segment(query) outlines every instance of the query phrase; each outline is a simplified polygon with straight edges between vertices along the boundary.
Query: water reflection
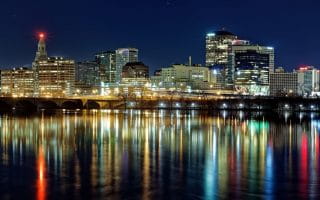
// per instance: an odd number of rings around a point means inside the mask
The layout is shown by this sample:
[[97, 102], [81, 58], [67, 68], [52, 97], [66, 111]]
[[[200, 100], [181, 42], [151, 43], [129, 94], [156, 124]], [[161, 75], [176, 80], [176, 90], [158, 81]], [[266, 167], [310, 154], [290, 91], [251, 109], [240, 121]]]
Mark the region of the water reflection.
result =
[[1, 130], [0, 139], [0, 198], [35, 198], [39, 200], [50, 198], [70, 199], [77, 198], [131, 198], [135, 199], [176, 198], [198, 198], [202, 199], [235, 198], [265, 198], [269, 199], [284, 198], [319, 198], [319, 136], [320, 122], [317, 114], [291, 113], [282, 113], [277, 116], [269, 116], [265, 113], [233, 113], [222, 111], [216, 115], [212, 113], [200, 113], [196, 111], [157, 111], [139, 110], [117, 111], [104, 110], [104, 111], [63, 112], [49, 115], [43, 113], [33, 116], [18, 116], [2, 115], [0, 119]]

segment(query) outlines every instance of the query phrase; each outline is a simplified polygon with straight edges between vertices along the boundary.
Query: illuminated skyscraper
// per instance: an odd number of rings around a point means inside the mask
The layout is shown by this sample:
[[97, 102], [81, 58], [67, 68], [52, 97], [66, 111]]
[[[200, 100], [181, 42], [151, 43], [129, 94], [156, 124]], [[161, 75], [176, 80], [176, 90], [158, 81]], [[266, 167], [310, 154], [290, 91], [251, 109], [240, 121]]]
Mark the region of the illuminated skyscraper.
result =
[[107, 52], [102, 52], [95, 55], [95, 61], [98, 65], [99, 69], [99, 76], [100, 82], [102, 82], [108, 84], [117, 82], [116, 81], [116, 76], [117, 72], [116, 65], [116, 55], [115, 51], [105, 51]]
[[38, 78], [39, 74], [38, 67], [38, 62], [42, 60], [46, 60], [47, 58], [46, 46], [45, 39], [45, 35], [44, 33], [40, 33], [38, 36], [39, 40], [38, 42], [38, 46], [34, 62], [32, 63], [32, 67], [34, 79], [34, 96], [38, 96], [39, 94], [39, 85]]
[[47, 58], [46, 46], [45, 41], [45, 37], [44, 33], [40, 33], [39, 36], [38, 49], [36, 53], [35, 61], [44, 60], [48, 59]]
[[229, 46], [233, 44], [237, 39], [237, 36], [230, 32], [222, 30], [223, 31], [218, 31], [214, 33], [208, 33], [206, 36], [206, 66], [211, 67], [209, 66], [217, 65], [221, 65], [225, 66], [227, 64], [228, 60], [228, 50]]
[[219, 80], [218, 84], [220, 84], [226, 86], [227, 84], [227, 75], [230, 73], [228, 67], [227, 68], [229, 54], [229, 50], [232, 45], [248, 45], [250, 41], [244, 40], [239, 40], [237, 36], [230, 32], [223, 30], [212, 33], [208, 33], [206, 36], [206, 66], [208, 67], [212, 67], [212, 66], [221, 68], [222, 70], [220, 71], [223, 78]]
[[74, 91], [73, 92], [75, 81], [75, 62], [72, 60], [65, 59], [61, 57], [48, 57], [47, 55], [45, 41], [45, 36], [42, 32], [39, 36], [38, 48], [35, 59], [32, 65], [32, 67], [34, 74], [34, 96], [49, 96], [60, 97], [72, 95]]
[[263, 90], [268, 90], [269, 85], [270, 73], [273, 73], [274, 69], [274, 50], [272, 47], [268, 47], [256, 45], [232, 45], [229, 50], [228, 65], [228, 70], [226, 76], [226, 80], [228, 85], [232, 86], [236, 86], [236, 88], [241, 88], [246, 93], [251, 93], [256, 94], [260, 93], [259, 89], [266, 88]]
[[38, 62], [38, 69], [39, 73], [38, 77], [39, 89], [39, 96], [53, 97], [63, 97], [72, 95], [74, 91], [75, 77], [75, 62], [72, 60], [65, 59], [62, 57], [50, 57], [46, 60], [42, 60]]
[[134, 48], [121, 48], [116, 50], [116, 82], [120, 82], [121, 80], [121, 75], [123, 66], [130, 62], [138, 62], [138, 49]]

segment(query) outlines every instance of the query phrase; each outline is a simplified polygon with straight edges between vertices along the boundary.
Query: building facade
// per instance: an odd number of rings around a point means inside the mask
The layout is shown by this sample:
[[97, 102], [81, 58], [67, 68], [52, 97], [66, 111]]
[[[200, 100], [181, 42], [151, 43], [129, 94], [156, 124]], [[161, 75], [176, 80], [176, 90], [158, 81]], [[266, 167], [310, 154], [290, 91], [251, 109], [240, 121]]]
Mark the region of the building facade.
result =
[[318, 93], [320, 91], [319, 88], [319, 76], [320, 74], [318, 69], [316, 69], [312, 66], [299, 66], [295, 71], [298, 75], [299, 88], [301, 91], [302, 95], [310, 96], [311, 95], [314, 93]]
[[39, 67], [38, 69], [39, 63], [40, 61], [44, 61], [48, 59], [46, 48], [45, 37], [46, 36], [42, 33], [40, 33], [39, 36], [38, 46], [35, 58], [33, 64], [32, 62], [32, 67], [34, 78], [34, 96], [39, 96], [39, 77], [38, 79], [39, 73]]
[[211, 82], [217, 85], [220, 85], [220, 88], [222, 88], [225, 81], [224, 73], [224, 69], [223, 66], [219, 65], [215, 65], [211, 67], [209, 67], [210, 72]]
[[137, 62], [139, 61], [138, 56], [139, 52], [138, 49], [134, 48], [120, 48], [116, 50], [116, 82], [120, 83], [121, 79], [122, 70], [123, 66], [130, 62]]
[[131, 63], [127, 63], [122, 69], [122, 74], [121, 83], [124, 84], [132, 86], [142, 86], [149, 82], [149, 67], [144, 64], [145, 63], [139, 62], [129, 62]]
[[271, 73], [270, 76], [270, 95], [273, 96], [295, 96], [300, 95], [300, 93], [298, 81], [298, 74], [294, 72], [288, 72], [280, 71], [276, 70], [279, 72]]
[[210, 80], [210, 71], [208, 67], [191, 66], [181, 65], [173, 65], [171, 66], [166, 68], [162, 68], [160, 74], [161, 75], [151, 77], [151, 79], [153, 87], [171, 89], [185, 89], [189, 88], [194, 89], [207, 89], [209, 88]]
[[62, 57], [48, 57], [46, 50], [45, 38], [44, 34], [40, 34], [39, 37], [38, 48], [35, 59], [32, 65], [32, 67], [34, 78], [34, 96], [38, 96], [43, 97], [41, 96], [52, 97], [63, 97], [73, 95], [74, 91], [75, 79], [75, 61], [73, 60], [66, 59]]
[[108, 84], [116, 83], [117, 74], [116, 61], [116, 55], [115, 51], [105, 51], [107, 52], [102, 52], [95, 55], [95, 62], [98, 64], [99, 68], [99, 76], [100, 82], [102, 82]]
[[76, 76], [75, 80], [76, 82], [84, 84], [90, 86], [96, 86], [100, 84], [99, 71], [99, 66], [96, 62], [92, 61], [85, 61], [83, 62], [78, 62], [76, 63], [75, 78]]
[[38, 62], [38, 76], [39, 96], [53, 97], [62, 97], [69, 96], [73, 95], [74, 91], [75, 79], [75, 64], [74, 60], [69, 60], [62, 57], [50, 57], [46, 60], [42, 60]]
[[1, 70], [1, 95], [4, 96], [12, 96], [13, 92], [14, 85], [13, 84], [13, 74], [12, 70]]
[[237, 36], [227, 31], [218, 31], [214, 33], [208, 33], [206, 36], [206, 66], [221, 65], [226, 65], [228, 62], [228, 50], [229, 46], [233, 44], [237, 39]]
[[34, 93], [34, 79], [33, 70], [27, 68], [22, 67], [18, 68], [14, 68], [10, 70], [2, 70], [1, 75], [1, 91], [2, 95], [6, 96], [23, 97], [32, 97]]
[[232, 80], [228, 80], [228, 74], [233, 73], [228, 69], [229, 55], [230, 51], [229, 50], [232, 45], [248, 45], [250, 41], [244, 40], [239, 40], [237, 36], [230, 32], [223, 30], [214, 33], [210, 33], [206, 35], [206, 60], [205, 62], [207, 67], [218, 66], [222, 68], [221, 73], [223, 77], [218, 84], [225, 85], [223, 86], [227, 87], [227, 83], [231, 81]]
[[226, 75], [227, 84], [231, 87], [234, 86], [237, 90], [241, 92], [250, 94], [261, 93], [267, 93], [269, 85], [270, 80], [270, 73], [273, 73], [274, 69], [274, 50], [272, 47], [268, 47], [256, 45], [232, 45], [229, 50], [228, 65], [228, 72]]

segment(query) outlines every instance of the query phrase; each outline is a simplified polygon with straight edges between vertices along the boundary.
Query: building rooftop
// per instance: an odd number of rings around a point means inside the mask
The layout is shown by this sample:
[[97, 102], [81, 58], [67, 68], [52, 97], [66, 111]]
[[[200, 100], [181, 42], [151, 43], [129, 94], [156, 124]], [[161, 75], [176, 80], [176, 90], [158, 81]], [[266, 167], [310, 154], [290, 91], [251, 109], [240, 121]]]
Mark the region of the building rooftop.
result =
[[224, 35], [236, 36], [234, 34], [228, 31], [222, 30], [220, 31], [216, 31], [215, 34], [219, 36], [226, 36]]

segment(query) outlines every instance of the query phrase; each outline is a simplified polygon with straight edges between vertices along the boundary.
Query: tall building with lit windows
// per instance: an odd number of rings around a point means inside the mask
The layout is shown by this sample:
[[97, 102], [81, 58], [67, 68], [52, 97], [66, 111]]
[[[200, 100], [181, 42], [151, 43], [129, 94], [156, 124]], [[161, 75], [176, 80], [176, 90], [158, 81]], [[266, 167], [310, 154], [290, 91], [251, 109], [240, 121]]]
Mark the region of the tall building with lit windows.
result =
[[35, 58], [33, 63], [32, 64], [32, 69], [34, 73], [33, 75], [34, 77], [34, 96], [39, 96], [39, 84], [38, 77], [39, 73], [38, 68], [38, 62], [43, 60], [47, 60], [47, 55], [45, 39], [45, 35], [44, 33], [40, 33], [39, 36], [38, 46]]
[[206, 66], [211, 67], [209, 66], [218, 65], [226, 65], [228, 61], [228, 50], [229, 46], [233, 44], [233, 42], [237, 40], [238, 37], [232, 33], [224, 30], [223, 30], [212, 33], [208, 33], [206, 36]]
[[107, 52], [102, 52], [95, 55], [95, 61], [97, 64], [99, 68], [99, 76], [100, 82], [106, 83], [107, 84], [111, 84], [116, 82], [117, 73], [116, 62], [116, 52], [114, 51], [105, 51]]
[[116, 82], [118, 82], [118, 84], [121, 80], [122, 68], [128, 63], [134, 62], [138, 62], [139, 61], [138, 57], [138, 53], [139, 53], [138, 49], [134, 48], [120, 48], [116, 50]]
[[39, 96], [54, 97], [61, 97], [70, 96], [74, 93], [75, 75], [75, 64], [74, 60], [69, 60], [62, 57], [50, 57], [46, 60], [38, 61], [38, 74], [39, 92]]
[[267, 94], [269, 89], [268, 89], [270, 82], [270, 73], [273, 73], [274, 69], [274, 49], [271, 47], [262, 46], [258, 45], [232, 45], [229, 50], [228, 65], [228, 72], [226, 75], [226, 80], [228, 85], [233, 86], [241, 93], [258, 94]]
[[237, 36], [230, 32], [226, 31], [223, 28], [223, 30], [212, 33], [208, 33], [206, 36], [206, 60], [205, 62], [207, 67], [211, 67], [213, 66], [217, 67], [222, 68], [221, 73], [223, 77], [222, 82], [218, 84], [221, 84], [225, 85], [227, 74], [231, 73], [229, 72], [227, 67], [229, 54], [229, 50], [232, 45], [248, 45], [250, 41], [244, 40], [239, 40]]
[[75, 64], [74, 60], [66, 59], [62, 57], [48, 57], [47, 55], [45, 41], [45, 36], [42, 32], [39, 36], [38, 50], [34, 61], [32, 67], [34, 74], [34, 96], [38, 96], [43, 97], [41, 96], [52, 97], [63, 97], [72, 95], [74, 93], [75, 75]]

